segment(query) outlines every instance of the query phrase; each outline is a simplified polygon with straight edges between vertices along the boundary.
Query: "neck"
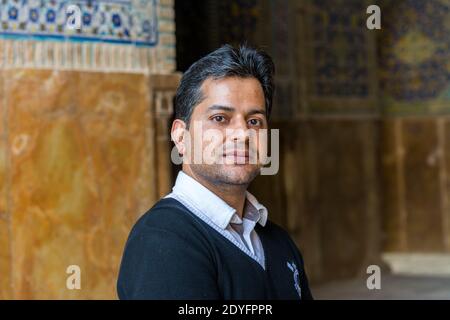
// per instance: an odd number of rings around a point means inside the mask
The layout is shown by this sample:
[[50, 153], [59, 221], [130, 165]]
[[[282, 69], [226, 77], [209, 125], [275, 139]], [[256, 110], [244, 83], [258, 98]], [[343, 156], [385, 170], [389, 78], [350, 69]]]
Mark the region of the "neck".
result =
[[218, 196], [230, 206], [235, 209], [240, 218], [242, 218], [243, 214], [246, 197], [246, 192], [248, 185], [235, 185], [222, 183], [220, 184], [215, 184], [199, 175], [197, 175], [189, 168], [183, 168], [183, 172], [191, 177], [200, 183], [205, 187]]

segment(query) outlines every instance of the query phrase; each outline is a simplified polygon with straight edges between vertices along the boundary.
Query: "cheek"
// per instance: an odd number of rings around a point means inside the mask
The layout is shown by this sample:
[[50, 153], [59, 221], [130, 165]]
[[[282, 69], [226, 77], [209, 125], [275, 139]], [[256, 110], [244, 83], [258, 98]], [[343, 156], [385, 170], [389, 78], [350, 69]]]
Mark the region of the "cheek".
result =
[[225, 142], [226, 137], [225, 136], [225, 132], [215, 129], [214, 130], [210, 129], [210, 131], [206, 130], [203, 131], [202, 138], [202, 149], [208, 151], [208, 153], [212, 153], [212, 154], [217, 156], [222, 154]]
[[250, 137], [249, 142], [250, 146], [254, 148], [256, 150], [261, 149], [261, 145], [260, 144], [265, 140], [263, 136], [262, 137], [258, 130], [256, 133]]

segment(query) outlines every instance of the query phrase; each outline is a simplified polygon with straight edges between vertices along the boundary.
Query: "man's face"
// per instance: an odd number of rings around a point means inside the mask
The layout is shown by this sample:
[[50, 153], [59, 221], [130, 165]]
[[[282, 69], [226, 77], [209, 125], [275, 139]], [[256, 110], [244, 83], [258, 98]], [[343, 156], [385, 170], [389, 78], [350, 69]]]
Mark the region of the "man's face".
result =
[[[206, 79], [201, 88], [204, 98], [200, 104], [195, 107], [190, 120], [189, 135], [191, 142], [186, 151], [190, 154], [191, 164], [183, 164], [189, 167], [196, 176], [200, 176], [212, 183], [217, 184], [247, 185], [259, 174], [261, 166], [259, 156], [259, 131], [268, 127], [265, 109], [265, 98], [261, 85], [257, 79], [253, 78], [226, 77], [218, 80]], [[193, 154], [201, 149], [202, 162], [193, 161]]]

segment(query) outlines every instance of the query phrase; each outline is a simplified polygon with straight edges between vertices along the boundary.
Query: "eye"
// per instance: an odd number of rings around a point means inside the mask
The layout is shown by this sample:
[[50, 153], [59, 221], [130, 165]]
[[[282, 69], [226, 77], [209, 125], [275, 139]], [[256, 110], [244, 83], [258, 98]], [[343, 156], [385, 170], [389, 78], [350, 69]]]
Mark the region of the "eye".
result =
[[257, 119], [251, 119], [248, 121], [249, 125], [254, 126], [260, 126], [261, 124], [261, 120]]
[[215, 115], [217, 116], [213, 116], [212, 119], [213, 121], [218, 122], [223, 122], [225, 121], [225, 117], [221, 115]]

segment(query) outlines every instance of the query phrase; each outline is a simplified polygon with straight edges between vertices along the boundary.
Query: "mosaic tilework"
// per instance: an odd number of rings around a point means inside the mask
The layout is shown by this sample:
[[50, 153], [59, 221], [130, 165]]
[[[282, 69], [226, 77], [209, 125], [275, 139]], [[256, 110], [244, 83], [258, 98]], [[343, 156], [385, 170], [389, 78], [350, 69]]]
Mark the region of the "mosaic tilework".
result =
[[360, 1], [353, 1], [319, 0], [313, 2], [314, 6], [313, 20], [311, 25], [312, 31], [312, 48], [315, 61], [313, 69], [314, 82], [311, 89], [313, 95], [339, 97], [366, 97], [369, 93], [367, 40], [365, 24], [365, 10], [364, 3]]
[[298, 76], [303, 79], [300, 83], [301, 97], [299, 109], [301, 114], [308, 114], [320, 116], [343, 116], [347, 117], [376, 116], [379, 112], [377, 100], [376, 32], [366, 28], [366, 2], [359, 0], [305, 0], [303, 5], [298, 10], [298, 20], [303, 22], [298, 28], [300, 34], [298, 47], [301, 64], [301, 71]]
[[389, 2], [383, 9], [384, 14], [384, 32], [380, 42], [381, 54], [380, 64], [381, 72], [381, 83], [385, 100], [387, 112], [394, 113], [450, 112], [449, 100], [450, 96], [450, 0], [442, 0], [423, 1], [417, 0], [408, 0], [400, 3], [393, 1]]
[[[158, 28], [156, 4], [156, 0], [70, 0], [0, 0], [0, 37], [7, 38], [35, 38], [47, 40], [60, 40], [106, 42], [151, 46], [155, 45], [158, 40]], [[67, 7], [72, 4], [78, 5], [81, 12], [81, 28], [77, 30], [70, 30], [67, 25]]]
[[276, 66], [276, 88], [274, 96], [274, 106], [272, 116], [273, 119], [284, 119], [288, 120], [294, 118], [296, 111], [296, 106], [295, 93], [297, 89], [296, 84], [296, 72], [295, 65], [296, 55], [294, 39], [295, 26], [293, 22], [294, 18], [291, 14], [295, 9], [295, 4], [288, 0], [272, 0], [270, 8], [272, 14], [271, 19], [272, 19], [271, 40], [272, 48], [271, 52]]
[[227, 1], [219, 1], [218, 4], [219, 22], [218, 26], [219, 30], [220, 40], [223, 43], [239, 44], [246, 40], [251, 42], [252, 38], [254, 37], [253, 33], [257, 30], [258, 22], [261, 17], [261, 2], [256, 0], [229, 0]]

